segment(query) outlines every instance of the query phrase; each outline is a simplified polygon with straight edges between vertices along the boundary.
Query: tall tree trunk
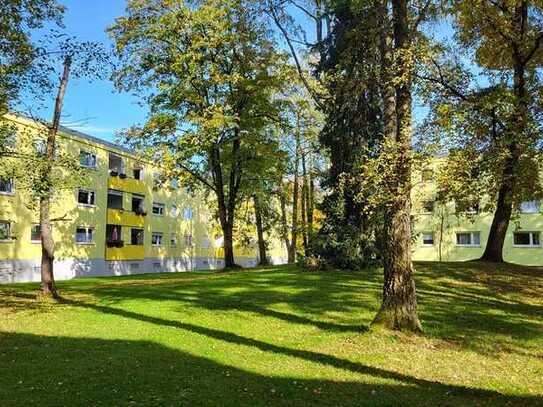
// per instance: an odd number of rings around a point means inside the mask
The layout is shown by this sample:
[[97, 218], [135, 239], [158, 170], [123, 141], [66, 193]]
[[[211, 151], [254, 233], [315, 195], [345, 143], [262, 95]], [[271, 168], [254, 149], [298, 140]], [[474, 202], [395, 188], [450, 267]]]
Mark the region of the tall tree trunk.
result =
[[[397, 51], [397, 77], [404, 79], [395, 88], [396, 103], [395, 116], [392, 112], [392, 91], [390, 79], [385, 82], [385, 127], [386, 137], [393, 137], [392, 141], [394, 162], [392, 163], [396, 168], [391, 195], [394, 199], [385, 217], [385, 236], [383, 257], [384, 275], [383, 295], [382, 304], [372, 324], [390, 329], [421, 331], [421, 325], [417, 315], [416, 293], [411, 255], [411, 224], [410, 220], [411, 204], [410, 192], [411, 178], [410, 158], [411, 140], [411, 80], [412, 72], [411, 63], [403, 58], [410, 49], [409, 31], [408, 0], [392, 0], [393, 20], [394, 46]], [[387, 62], [388, 47], [386, 45], [388, 36], [385, 36], [383, 63]], [[392, 134], [392, 119], [396, 118], [395, 135]], [[383, 29], [388, 29], [387, 18], [383, 23]], [[385, 13], [387, 9], [386, 3], [380, 12]]]
[[283, 190], [279, 191], [280, 206], [281, 212], [281, 236], [285, 245], [287, 252], [287, 257], [290, 253], [290, 243], [289, 234], [288, 230], [289, 230], [287, 217], [286, 204], [286, 195], [284, 189], [283, 181], [281, 180], [280, 184]]
[[[508, 153], [502, 176], [501, 184], [498, 194], [496, 207], [485, 250], [481, 258], [484, 261], [499, 263], [503, 262], [503, 247], [513, 211], [513, 197], [515, 193], [515, 184], [518, 174], [518, 163], [521, 154], [516, 140], [519, 134], [523, 140], [527, 129], [527, 122], [528, 106], [526, 98], [526, 64], [529, 62], [521, 51], [525, 44], [520, 45], [512, 45], [512, 52], [514, 64], [513, 92], [515, 97], [515, 104], [514, 121], [508, 130], [511, 134], [509, 138]], [[515, 10], [513, 21], [514, 30], [519, 38], [523, 39], [526, 32], [528, 13], [526, 1], [519, 1]]]
[[308, 173], [309, 179], [308, 202], [307, 209], [307, 218], [309, 234], [309, 240], [310, 242], [313, 235], [313, 224], [315, 203], [314, 198], [315, 191], [315, 187], [313, 175], [314, 166], [313, 157], [312, 147], [309, 152], [309, 169]]
[[298, 172], [300, 152], [300, 137], [297, 133], [296, 140], [295, 165], [294, 172], [293, 192], [292, 205], [292, 219], [291, 238], [291, 242], [289, 247], [288, 258], [288, 263], [291, 264], [296, 262], [296, 255], [298, 232], [298, 206], [299, 184], [299, 176]]
[[257, 232], [258, 243], [259, 255], [259, 265], [264, 266], [269, 265], [266, 249], [266, 243], [264, 237], [264, 231], [262, 217], [262, 209], [260, 203], [259, 197], [255, 194], [253, 197], [255, 216]]
[[308, 236], [307, 209], [309, 200], [308, 197], [308, 189], [307, 173], [305, 155], [304, 153], [301, 154], [302, 168], [302, 179], [301, 202], [301, 224], [302, 236], [304, 251], [304, 255], [307, 256], [308, 254]]
[[55, 298], [58, 298], [54, 278], [54, 242], [52, 234], [50, 210], [50, 194], [52, 186], [50, 180], [55, 158], [56, 138], [58, 132], [65, 93], [69, 79], [71, 63], [71, 57], [67, 56], [64, 61], [64, 68], [55, 103], [52, 123], [48, 133], [46, 144], [46, 163], [42, 177], [43, 184], [47, 186], [47, 192], [40, 196], [39, 208], [40, 212], [39, 216], [40, 220], [41, 246], [42, 255], [41, 260], [41, 291], [42, 295]]

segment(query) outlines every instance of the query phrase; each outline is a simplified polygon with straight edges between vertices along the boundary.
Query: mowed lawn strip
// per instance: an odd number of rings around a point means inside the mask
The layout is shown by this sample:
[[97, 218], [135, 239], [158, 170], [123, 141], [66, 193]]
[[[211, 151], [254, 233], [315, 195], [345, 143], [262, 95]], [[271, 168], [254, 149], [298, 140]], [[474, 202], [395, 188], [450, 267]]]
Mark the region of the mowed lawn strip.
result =
[[367, 332], [368, 327], [380, 304], [381, 270], [311, 272], [290, 265], [227, 273], [199, 272], [82, 279], [57, 283], [64, 300], [59, 303], [35, 301], [36, 284], [0, 285], [0, 405], [5, 406], [114, 405], [263, 406], [453, 405], [543, 405], [543, 270], [509, 265], [491, 266], [475, 263], [416, 264], [419, 311], [426, 332], [423, 336]]

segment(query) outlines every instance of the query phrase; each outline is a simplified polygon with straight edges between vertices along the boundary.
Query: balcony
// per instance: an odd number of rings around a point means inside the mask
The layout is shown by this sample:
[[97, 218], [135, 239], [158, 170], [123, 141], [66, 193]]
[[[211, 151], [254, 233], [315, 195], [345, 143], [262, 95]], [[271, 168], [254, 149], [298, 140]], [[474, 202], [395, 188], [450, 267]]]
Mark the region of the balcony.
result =
[[126, 177], [125, 179], [118, 175], [119, 176], [110, 176], [108, 180], [108, 188], [111, 189], [120, 191], [133, 193], [145, 195], [146, 191], [146, 187], [145, 183], [141, 180]]
[[145, 223], [145, 217], [134, 212], [126, 210], [107, 208], [107, 224], [121, 225], [126, 226], [130, 226], [143, 227]]
[[122, 247], [107, 247], [105, 256], [107, 261], [135, 260], [143, 260], [145, 256], [144, 251], [144, 246], [140, 245], [126, 245]]

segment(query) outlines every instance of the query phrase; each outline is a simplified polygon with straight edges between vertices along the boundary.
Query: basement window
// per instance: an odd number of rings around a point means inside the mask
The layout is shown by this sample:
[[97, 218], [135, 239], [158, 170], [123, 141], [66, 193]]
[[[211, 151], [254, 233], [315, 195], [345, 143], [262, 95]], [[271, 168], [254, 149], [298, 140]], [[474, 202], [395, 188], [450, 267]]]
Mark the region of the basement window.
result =
[[540, 232], [514, 232], [514, 247], [541, 247], [540, 238]]

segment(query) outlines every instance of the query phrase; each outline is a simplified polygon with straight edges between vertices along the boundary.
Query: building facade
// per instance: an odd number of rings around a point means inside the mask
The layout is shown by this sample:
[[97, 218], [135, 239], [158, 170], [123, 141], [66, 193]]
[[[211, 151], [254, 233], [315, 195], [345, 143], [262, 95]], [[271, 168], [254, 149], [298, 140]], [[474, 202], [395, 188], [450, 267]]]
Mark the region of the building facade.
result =
[[[477, 259], [481, 257], [485, 249], [493, 219], [493, 213], [483, 212], [479, 209], [484, 207], [486, 197], [481, 197], [480, 201], [467, 208], [463, 208], [453, 202], [441, 203], [437, 202], [435, 198], [436, 187], [433, 175], [440, 161], [436, 161], [433, 168], [427, 168], [423, 171], [417, 172], [414, 176], [413, 201], [413, 213], [415, 229], [413, 260], [418, 261], [464, 261]], [[517, 213], [511, 221], [507, 232], [503, 250], [504, 260], [512, 263], [531, 266], [543, 266], [543, 248], [541, 239], [543, 230], [543, 215], [541, 211], [541, 203], [538, 199], [521, 203]]]
[[[217, 269], [223, 266], [221, 233], [203, 197], [190, 193], [174, 181], [163, 183], [159, 166], [139, 160], [130, 150], [63, 127], [59, 133], [57, 148], [77, 156], [85, 174], [85, 181], [73, 190], [59, 191], [52, 202], [53, 236], [55, 243], [55, 278], [59, 280], [90, 276], [120, 275], [150, 272], [184, 271], [198, 269]], [[17, 188], [17, 179], [1, 179], [0, 184], [0, 283], [40, 281], [41, 242], [37, 211], [28, 207], [28, 193]], [[256, 246], [235, 246], [236, 261], [245, 268], [254, 266], [258, 263]], [[272, 242], [269, 254], [273, 263], [283, 263], [286, 257], [279, 241]], [[44, 134], [39, 124], [17, 117], [8, 118], [20, 128], [36, 130], [36, 134]]]

